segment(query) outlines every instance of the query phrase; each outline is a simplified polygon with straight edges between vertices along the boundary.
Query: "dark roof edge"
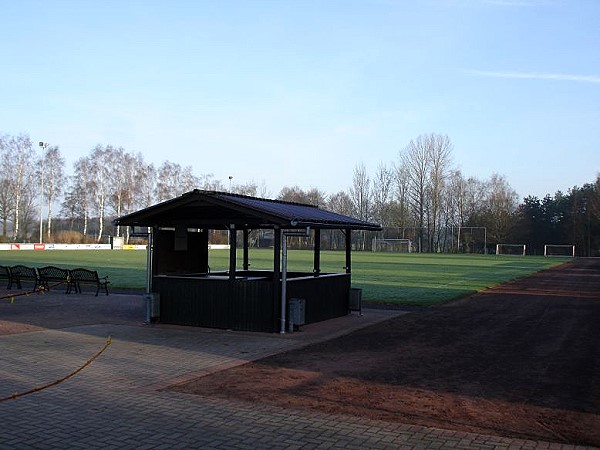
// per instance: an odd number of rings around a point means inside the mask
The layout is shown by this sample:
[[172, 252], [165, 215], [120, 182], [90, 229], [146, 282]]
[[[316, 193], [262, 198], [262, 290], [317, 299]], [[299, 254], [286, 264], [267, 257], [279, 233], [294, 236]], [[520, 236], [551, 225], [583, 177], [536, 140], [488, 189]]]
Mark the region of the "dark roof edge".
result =
[[255, 200], [264, 201], [274, 203], [292, 205], [307, 207], [318, 208], [320, 207], [317, 205], [306, 203], [295, 202], [283, 200], [265, 198], [246, 195], [242, 194], [232, 193], [221, 191], [203, 190], [199, 189], [195, 189], [192, 191], [188, 192], [188, 194], [192, 193], [207, 194], [212, 194], [225, 197], [241, 198]]
[[[150, 226], [152, 222], [151, 218], [175, 208], [185, 207], [185, 205], [194, 203], [196, 199], [203, 198], [210, 203], [220, 204], [225, 207], [251, 214], [252, 211], [259, 212], [255, 217], [262, 217], [272, 225], [285, 228], [306, 227], [326, 229], [342, 229], [378, 231], [382, 229], [381, 225], [324, 209], [316, 205], [257, 197], [213, 190], [194, 189], [178, 196], [114, 219], [113, 224], [117, 225], [132, 224], [136, 222], [142, 226]], [[295, 216], [295, 210], [300, 214]], [[262, 210], [260, 204], [265, 205]], [[310, 212], [314, 210], [314, 215]], [[280, 209], [277, 205], [281, 205]]]

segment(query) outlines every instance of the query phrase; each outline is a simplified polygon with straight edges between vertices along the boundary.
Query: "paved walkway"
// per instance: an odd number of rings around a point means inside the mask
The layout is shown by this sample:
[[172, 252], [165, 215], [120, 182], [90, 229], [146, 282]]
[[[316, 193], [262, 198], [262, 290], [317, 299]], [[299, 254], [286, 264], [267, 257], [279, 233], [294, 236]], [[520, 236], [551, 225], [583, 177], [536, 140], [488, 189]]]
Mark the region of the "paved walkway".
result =
[[[239, 332], [159, 325], [144, 325], [136, 318], [143, 317], [142, 296], [116, 295], [96, 298], [92, 295], [66, 296], [51, 294], [16, 299], [12, 304], [6, 300], [0, 301], [0, 398], [41, 386], [70, 374], [103, 348], [110, 335], [111, 343], [99, 357], [73, 377], [39, 392], [0, 402], [0, 449], [41, 448], [138, 448], [142, 449], [193, 448], [211, 449], [412, 448], [516, 448], [575, 448], [544, 442], [505, 438], [335, 415], [169, 392], [161, 388], [229, 367], [333, 337], [388, 318], [399, 312], [380, 310], [366, 310], [363, 316], [353, 315], [315, 325], [303, 327], [303, 331], [285, 335]], [[105, 323], [90, 323], [89, 315], [108, 306], [116, 319], [106, 323], [106, 315], [98, 314]], [[2, 335], [2, 328], [18, 324], [31, 331]], [[47, 328], [42, 327], [43, 317], [49, 317]]]

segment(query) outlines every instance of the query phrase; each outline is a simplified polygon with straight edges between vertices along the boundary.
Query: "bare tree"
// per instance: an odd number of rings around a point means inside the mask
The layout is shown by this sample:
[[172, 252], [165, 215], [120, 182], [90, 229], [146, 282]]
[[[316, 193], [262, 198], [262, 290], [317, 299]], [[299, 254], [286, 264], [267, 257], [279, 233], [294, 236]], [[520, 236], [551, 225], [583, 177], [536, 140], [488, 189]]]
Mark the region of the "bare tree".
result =
[[177, 196], [177, 188], [175, 180], [179, 178], [180, 167], [178, 164], [174, 164], [168, 161], [164, 161], [159, 168], [157, 174], [157, 181], [155, 189], [155, 196], [157, 201], [160, 202], [173, 198]]
[[414, 215], [419, 233], [419, 249], [422, 250], [422, 245], [426, 243], [427, 251], [434, 251], [439, 243], [439, 236], [438, 227], [444, 222], [442, 205], [444, 188], [449, 169], [451, 158], [452, 144], [447, 136], [432, 133], [427, 135], [421, 135], [411, 141], [400, 156], [400, 164], [406, 176], [406, 191], [408, 200]]
[[140, 167], [138, 183], [140, 190], [140, 196], [139, 200], [136, 204], [137, 207], [144, 208], [151, 206], [154, 202], [157, 176], [157, 171], [153, 163], [145, 164], [140, 154], [138, 158], [138, 163]]
[[354, 213], [354, 206], [353, 202], [351, 198], [345, 191], [340, 191], [334, 194], [329, 197], [327, 204], [328, 209], [334, 212], [345, 215], [352, 216]]
[[[9, 137], [2, 140], [3, 149], [7, 154], [8, 172], [4, 173], [8, 176], [4, 184], [9, 189], [13, 192], [12, 203], [12, 207], [9, 208], [12, 215], [13, 231], [13, 239], [16, 239], [22, 235], [26, 234], [27, 219], [31, 221], [34, 193], [35, 169], [33, 164], [36, 159], [34, 150], [29, 136], [25, 135], [20, 135], [15, 137]], [[23, 232], [20, 228], [23, 223]]]
[[[221, 181], [214, 178], [214, 174], [203, 174], [198, 179], [197, 187], [201, 187], [202, 189], [216, 191], [221, 191], [225, 190], [225, 189]], [[248, 186], [250, 187], [253, 183], [250, 183]], [[245, 195], [251, 195], [250, 193]]]
[[[120, 217], [123, 213], [124, 202], [131, 203], [129, 188], [131, 184], [129, 181], [130, 176], [134, 176], [131, 172], [132, 168], [130, 164], [130, 159], [123, 148], [112, 149], [112, 156], [113, 168], [111, 176], [108, 181], [109, 185], [109, 202], [116, 217]], [[118, 225], [115, 235], [120, 237], [120, 228]]]
[[429, 148], [427, 136], [421, 135], [415, 140], [411, 140], [400, 156], [401, 164], [404, 168], [407, 178], [407, 195], [409, 203], [416, 220], [416, 226], [419, 232], [418, 239], [418, 247], [421, 252], [425, 234], [427, 198], [430, 170]]
[[[352, 199], [346, 191], [341, 191], [329, 196], [327, 203], [327, 209], [334, 212], [349, 216], [354, 216], [354, 205]], [[329, 247], [332, 249], [340, 249], [345, 247], [345, 236], [338, 230], [329, 230], [323, 237], [325, 242], [329, 241]]]
[[12, 216], [15, 204], [15, 193], [12, 184], [11, 171], [12, 173], [12, 162], [11, 155], [8, 148], [8, 142], [11, 137], [5, 136], [0, 136], [0, 219], [2, 226], [2, 236], [6, 238], [8, 231], [8, 224], [9, 220]]
[[[61, 204], [60, 216], [68, 221], [69, 227], [69, 231], [73, 231], [75, 224], [76, 220], [83, 215], [82, 210], [78, 201], [76, 192], [70, 189], [69, 185], [65, 191], [63, 201]], [[69, 178], [67, 183], [71, 183], [71, 178]]]
[[48, 207], [47, 224], [47, 237], [51, 238], [52, 222], [52, 218], [53, 206], [57, 198], [61, 195], [64, 185], [66, 177], [64, 172], [65, 160], [62, 156], [58, 146], [52, 146], [47, 149], [43, 157], [41, 166], [42, 174], [45, 180], [44, 187], [44, 191], [43, 195], [47, 202]]
[[104, 147], [97, 145], [92, 151], [89, 157], [89, 167], [91, 175], [92, 191], [92, 198], [98, 220], [98, 229], [97, 242], [100, 242], [103, 236], [104, 228], [104, 223], [110, 194], [111, 178], [113, 174], [114, 166], [114, 162], [119, 160], [117, 158], [119, 152], [110, 145]]
[[455, 170], [451, 172], [447, 186], [446, 200], [447, 208], [447, 215], [452, 226], [462, 226], [465, 222], [466, 198], [467, 181], [460, 170]]
[[410, 184], [408, 169], [401, 163], [394, 165], [392, 175], [393, 190], [392, 191], [394, 201], [390, 221], [390, 225], [404, 228], [410, 224], [414, 223], [411, 219], [411, 213], [408, 193]]
[[487, 226], [489, 235], [498, 243], [504, 242], [508, 237], [515, 218], [515, 214], [518, 203], [518, 195], [510, 186], [504, 176], [493, 174], [487, 185], [486, 195], [485, 196], [482, 222]]
[[262, 198], [271, 198], [271, 193], [266, 184], [265, 180], [262, 180], [258, 187], [258, 190], [257, 195]]
[[81, 220], [81, 232], [84, 238], [87, 236], [88, 230], [89, 219], [92, 213], [93, 194], [94, 184], [91, 169], [91, 162], [89, 157], [81, 157], [74, 164], [74, 173], [69, 179], [69, 186], [66, 191], [62, 205], [61, 214], [69, 219], [72, 228], [74, 223], [77, 219]]
[[308, 204], [321, 207], [326, 205], [327, 201], [327, 194], [323, 191], [316, 188], [312, 188], [305, 192]]
[[477, 214], [481, 211], [484, 200], [486, 188], [487, 184], [473, 177], [465, 178], [459, 170], [455, 170], [450, 174], [447, 192], [448, 202], [452, 202], [451, 209], [451, 223], [455, 226], [464, 226], [472, 223]]
[[192, 166], [187, 166], [183, 167], [181, 177], [181, 184], [180, 189], [176, 195], [180, 195], [184, 193], [198, 188], [201, 184], [200, 179], [194, 175]]
[[156, 188], [156, 199], [160, 202], [176, 197], [186, 192], [196, 188], [200, 185], [200, 181], [193, 173], [191, 166], [183, 167], [176, 163], [166, 161], [158, 168]]
[[429, 186], [429, 209], [428, 224], [429, 246], [430, 251], [434, 251], [439, 250], [440, 242], [443, 235], [439, 231], [445, 220], [443, 216], [443, 200], [446, 182], [448, 177], [451, 160], [452, 145], [449, 138], [445, 135], [432, 134], [427, 137], [430, 163]]
[[384, 226], [389, 226], [392, 224], [393, 202], [393, 169], [389, 169], [385, 164], [380, 163], [377, 168], [373, 182], [373, 213], [375, 220]]
[[299, 203], [309, 203], [308, 196], [305, 191], [296, 185], [297, 186], [284, 186], [281, 190], [277, 197], [278, 200]]
[[[359, 163], [354, 170], [353, 181], [350, 190], [350, 196], [353, 202], [355, 211], [359, 219], [367, 221], [372, 219], [372, 205], [373, 195], [371, 187], [371, 183], [366, 170], [364, 163]], [[365, 250], [366, 246], [366, 232], [361, 230], [361, 240], [360, 245], [362, 250]]]
[[600, 222], [600, 173], [592, 186], [591, 192], [590, 205], [589, 204], [590, 211], [596, 220]]
[[258, 187], [255, 182], [248, 182], [250, 183], [242, 184], [237, 184], [232, 186], [231, 191], [232, 192], [237, 194], [251, 196], [255, 196], [257, 195]]
[[355, 166], [353, 176], [352, 185], [350, 189], [350, 196], [353, 202], [356, 215], [363, 220], [370, 220], [372, 213], [372, 193], [370, 179], [367, 173], [364, 163], [360, 163]]
[[[118, 217], [132, 212], [137, 204], [142, 203], [141, 200], [143, 189], [143, 180], [148, 174], [142, 155], [139, 152], [137, 155], [127, 152], [120, 147], [114, 151], [114, 159], [116, 163], [110, 183], [110, 188], [111, 194], [110, 198], [113, 212]], [[115, 236], [121, 236], [121, 230], [118, 225], [115, 231]], [[128, 229], [127, 230], [127, 239], [129, 238]]]

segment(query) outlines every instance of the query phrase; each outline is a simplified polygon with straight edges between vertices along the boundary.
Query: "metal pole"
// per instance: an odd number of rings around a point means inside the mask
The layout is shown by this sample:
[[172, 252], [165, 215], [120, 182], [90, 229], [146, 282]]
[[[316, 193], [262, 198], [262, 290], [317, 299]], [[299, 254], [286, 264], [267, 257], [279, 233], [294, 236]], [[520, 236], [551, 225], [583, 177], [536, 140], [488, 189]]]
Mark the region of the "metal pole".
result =
[[42, 150], [42, 162], [40, 165], [40, 176], [41, 180], [40, 197], [40, 213], [39, 236], [39, 243], [42, 244], [43, 242], [43, 213], [44, 191], [44, 171], [43, 169], [45, 152], [49, 144], [46, 142], [40, 141], [39, 146]]
[[281, 309], [280, 324], [280, 334], [285, 334], [287, 297], [287, 269], [288, 263], [287, 240], [288, 236], [293, 236], [310, 237], [310, 230], [308, 226], [304, 232], [296, 231], [283, 231], [281, 234], [281, 241], [282, 259], [281, 264], [282, 268], [281, 273], [281, 294], [280, 305]]
[[43, 242], [43, 195], [44, 185], [43, 168], [39, 169], [42, 171], [41, 178], [41, 184], [40, 205], [40, 215], [39, 234], [39, 243], [42, 244]]
[[152, 288], [153, 266], [153, 231], [155, 230], [150, 231], [150, 228], [147, 237], [147, 253], [146, 257], [147, 261], [146, 262], [147, 266], [146, 275], [146, 293], [149, 294], [152, 292]]
[[487, 227], [484, 227], [484, 254], [487, 254]]
[[287, 281], [287, 236], [284, 231], [282, 234], [282, 260], [281, 283], [281, 306], [280, 329], [280, 334], [285, 334], [286, 314]]

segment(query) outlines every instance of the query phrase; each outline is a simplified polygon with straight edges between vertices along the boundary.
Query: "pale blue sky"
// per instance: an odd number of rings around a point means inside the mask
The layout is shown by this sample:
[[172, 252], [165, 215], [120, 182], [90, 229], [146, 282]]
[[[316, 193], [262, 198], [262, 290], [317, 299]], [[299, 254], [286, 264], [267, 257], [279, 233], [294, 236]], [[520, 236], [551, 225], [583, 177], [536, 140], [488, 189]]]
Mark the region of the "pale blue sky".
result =
[[488, 179], [493, 172], [503, 174], [520, 196], [553, 194], [594, 180], [600, 171], [600, 0], [368, 0], [168, 1], [2, 0], [1, 4], [0, 134], [26, 134], [60, 147], [70, 165], [98, 144], [120, 146], [131, 152], [143, 152], [145, 159], [158, 165], [165, 160], [193, 166], [197, 175], [211, 173], [227, 187], [230, 174], [234, 183], [264, 182], [273, 196], [284, 186], [317, 187], [331, 194], [350, 187], [354, 166], [362, 161], [373, 175], [378, 164], [394, 162], [408, 142], [423, 133], [447, 134], [454, 145], [454, 163], [465, 175]]

